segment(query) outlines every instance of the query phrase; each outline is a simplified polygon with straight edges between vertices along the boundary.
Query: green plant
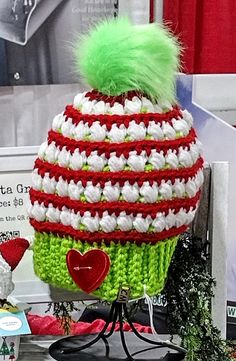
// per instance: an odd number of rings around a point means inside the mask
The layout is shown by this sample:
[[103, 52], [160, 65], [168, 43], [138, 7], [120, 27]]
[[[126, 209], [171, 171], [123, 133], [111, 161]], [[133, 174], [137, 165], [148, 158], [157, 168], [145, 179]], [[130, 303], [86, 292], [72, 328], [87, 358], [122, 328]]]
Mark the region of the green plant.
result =
[[221, 339], [219, 330], [213, 325], [211, 315], [211, 301], [214, 294], [213, 289], [215, 285], [215, 281], [207, 270], [207, 259], [208, 257], [206, 244], [199, 239], [195, 238], [189, 234], [184, 234], [178, 244], [169, 271], [168, 280], [164, 291], [168, 304], [169, 326], [171, 334], [177, 333], [182, 339], [182, 344], [187, 350], [186, 361], [229, 361], [230, 357], [225, 341]]
[[79, 311], [79, 309], [74, 305], [76, 304], [72, 301], [68, 301], [67, 303], [66, 301], [62, 302], [48, 303], [48, 308], [45, 313], [52, 311], [52, 313], [60, 323], [61, 327], [66, 335], [70, 334], [72, 318], [71, 317], [71, 313], [74, 311]]

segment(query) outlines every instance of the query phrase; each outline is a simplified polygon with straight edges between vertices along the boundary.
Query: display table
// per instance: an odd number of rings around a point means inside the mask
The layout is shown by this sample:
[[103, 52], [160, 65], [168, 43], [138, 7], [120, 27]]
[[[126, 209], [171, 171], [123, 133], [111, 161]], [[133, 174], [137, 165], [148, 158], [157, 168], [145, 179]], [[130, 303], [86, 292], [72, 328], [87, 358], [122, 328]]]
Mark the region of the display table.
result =
[[[101, 341], [85, 352], [81, 352], [81, 359], [78, 353], [74, 358], [72, 353], [68, 358], [67, 354], [67, 360], [74, 361], [119, 361], [126, 360], [126, 357], [120, 347], [120, 337], [119, 333], [114, 333], [109, 341], [112, 347], [109, 349], [111, 350], [109, 358], [105, 357], [105, 344]], [[62, 337], [48, 337], [45, 336], [41, 337], [26, 337], [22, 338], [20, 354], [18, 361], [31, 361], [32, 359], [35, 361], [46, 361], [53, 360], [48, 354], [47, 350], [51, 343], [61, 338]], [[164, 349], [157, 349], [146, 352], [136, 356], [136, 359], [142, 361], [161, 361], [182, 361], [178, 353], [172, 351], [168, 354], [166, 353], [170, 350], [162, 348]], [[127, 332], [125, 336], [131, 352], [137, 352], [141, 349], [146, 347], [142, 341], [137, 339], [133, 333]], [[92, 338], [96, 337], [93, 335], [73, 337], [73, 342], [79, 339], [83, 343], [88, 341], [87, 337]], [[160, 335], [163, 340], [167, 338], [167, 335]], [[146, 337], [153, 339], [153, 336], [145, 334]], [[163, 359], [166, 354], [167, 356]]]

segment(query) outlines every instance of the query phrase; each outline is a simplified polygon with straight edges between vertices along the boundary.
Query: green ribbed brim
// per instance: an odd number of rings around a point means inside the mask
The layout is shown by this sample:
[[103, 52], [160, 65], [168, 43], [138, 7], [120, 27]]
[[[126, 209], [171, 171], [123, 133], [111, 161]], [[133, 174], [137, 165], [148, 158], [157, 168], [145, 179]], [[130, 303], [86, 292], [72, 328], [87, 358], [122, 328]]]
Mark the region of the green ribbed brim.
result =
[[66, 261], [66, 254], [71, 249], [76, 249], [83, 253], [91, 249], [101, 249], [109, 255], [111, 261], [111, 265], [109, 273], [101, 285], [93, 294], [104, 300], [111, 301], [115, 300], [120, 286], [129, 286], [131, 290], [131, 298], [135, 299], [143, 296], [144, 292], [144, 284], [146, 287], [146, 291], [150, 296], [155, 295], [161, 292], [164, 286], [170, 262], [178, 240], [179, 236], [170, 238], [152, 245], [144, 243], [140, 245], [128, 242], [124, 245], [112, 242], [108, 245], [95, 243], [91, 244], [85, 242], [77, 241], [69, 237], [63, 238], [50, 234], [36, 232], [34, 244], [34, 265], [35, 273], [45, 282], [61, 288], [75, 291], [79, 289], [72, 279], [68, 272]]

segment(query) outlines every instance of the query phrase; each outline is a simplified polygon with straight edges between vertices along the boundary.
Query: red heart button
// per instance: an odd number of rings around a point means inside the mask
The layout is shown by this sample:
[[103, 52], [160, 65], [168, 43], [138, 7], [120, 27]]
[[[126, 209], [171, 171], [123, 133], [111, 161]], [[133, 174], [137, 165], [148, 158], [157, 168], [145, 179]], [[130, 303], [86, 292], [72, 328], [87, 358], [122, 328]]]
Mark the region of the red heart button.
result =
[[89, 293], [97, 289], [102, 283], [106, 277], [109, 271], [110, 267], [110, 259], [108, 255], [103, 251], [98, 249], [94, 249], [90, 250], [84, 254], [82, 254], [77, 250], [73, 249], [68, 252], [66, 258], [67, 266], [70, 274], [75, 283], [79, 286], [80, 289], [87, 293]]

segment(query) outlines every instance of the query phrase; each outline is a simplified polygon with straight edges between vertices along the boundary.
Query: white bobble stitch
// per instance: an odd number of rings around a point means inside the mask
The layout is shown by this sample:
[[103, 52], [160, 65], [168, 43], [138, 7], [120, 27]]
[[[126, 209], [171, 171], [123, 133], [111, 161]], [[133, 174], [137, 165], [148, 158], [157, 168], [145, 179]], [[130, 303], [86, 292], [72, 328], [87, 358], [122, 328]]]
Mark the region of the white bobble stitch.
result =
[[75, 126], [72, 121], [73, 120], [69, 118], [62, 124], [61, 129], [61, 131], [63, 135], [63, 136], [67, 137], [71, 137], [73, 135], [73, 131], [75, 127]]
[[186, 222], [186, 210], [185, 212], [182, 208], [176, 215], [176, 226], [177, 228], [183, 226]]
[[66, 181], [65, 182], [61, 176], [60, 175], [58, 182], [56, 186], [56, 190], [59, 196], [67, 196], [68, 194], [68, 185]]
[[203, 151], [203, 146], [201, 142], [200, 142], [198, 138], [197, 139], [196, 137], [195, 142], [198, 148], [199, 154], [202, 155]]
[[32, 178], [32, 184], [33, 188], [37, 190], [41, 190], [42, 184], [42, 177], [38, 174], [38, 170], [36, 169], [34, 169], [32, 173], [31, 180]]
[[99, 122], [94, 122], [90, 128], [91, 140], [96, 141], [103, 141], [105, 139], [106, 135], [106, 129], [102, 126], [101, 126]]
[[181, 147], [179, 151], [179, 156], [178, 154], [179, 162], [180, 164], [185, 167], [191, 167], [193, 164], [193, 162], [190, 152], [186, 150]]
[[144, 171], [144, 170], [146, 163], [147, 159], [146, 155], [143, 154], [139, 155], [134, 151], [135, 152], [130, 152], [130, 155], [127, 161], [127, 163], [130, 167], [132, 171]]
[[149, 218], [148, 217], [144, 218], [143, 219], [142, 215], [138, 214], [135, 218], [133, 222], [133, 227], [134, 225], [135, 230], [142, 233], [147, 232], [148, 229], [150, 224], [151, 223]]
[[157, 150], [152, 150], [148, 160], [151, 165], [157, 170], [162, 169], [165, 165], [165, 158], [162, 151], [159, 153], [155, 151]]
[[92, 112], [94, 114], [105, 114], [105, 105], [104, 101], [99, 101], [93, 105]]
[[204, 181], [204, 177], [203, 172], [202, 170], [199, 170], [196, 176], [196, 180], [195, 181], [198, 188], [200, 188], [202, 185]]
[[46, 216], [46, 212], [47, 210], [42, 202], [42, 204], [37, 203], [39, 202], [37, 201], [35, 201], [33, 206], [31, 210], [32, 217], [37, 221], [40, 222], [45, 221]]
[[194, 143], [193, 142], [190, 146], [190, 152], [192, 159], [193, 163], [195, 163], [199, 157], [199, 151], [198, 146]]
[[116, 227], [117, 223], [116, 222], [116, 217], [111, 215], [109, 215], [104, 212], [104, 214], [101, 220], [100, 221], [100, 226], [104, 232], [108, 233], [114, 231]]
[[71, 226], [76, 230], [78, 230], [80, 225], [81, 218], [79, 213], [74, 213], [74, 211], [72, 211], [71, 214]]
[[170, 210], [168, 214], [165, 218], [166, 228], [168, 230], [173, 227], [175, 226], [175, 216], [171, 210]]
[[163, 122], [162, 127], [163, 133], [166, 138], [170, 140], [172, 139], [176, 139], [176, 133], [174, 129], [169, 123], [165, 122]]
[[70, 152], [68, 151], [67, 150], [65, 146], [64, 146], [60, 152], [59, 151], [58, 158], [58, 164], [62, 167], [67, 168], [69, 166], [70, 162]]
[[57, 183], [54, 177], [50, 178], [49, 173], [45, 173], [44, 177], [42, 181], [42, 187], [44, 192], [50, 194], [54, 194], [55, 192]]
[[85, 189], [84, 194], [88, 202], [92, 203], [97, 202], [99, 202], [101, 197], [101, 189], [99, 185], [95, 186], [91, 185], [87, 185], [87, 187]]
[[82, 104], [81, 109], [81, 113], [86, 114], [90, 114], [92, 113], [95, 101], [91, 101], [87, 98], [85, 98], [85, 102]]
[[197, 192], [197, 188], [195, 182], [191, 179], [190, 178], [186, 184], [185, 188], [186, 192], [189, 197], [193, 197], [195, 196]]
[[153, 222], [152, 223], [152, 227], [154, 227], [155, 232], [161, 232], [165, 229], [166, 225], [165, 218], [162, 214], [163, 213], [157, 213], [157, 215]]
[[178, 179], [176, 179], [174, 184], [173, 187], [173, 191], [175, 192], [176, 196], [180, 198], [184, 197], [185, 193], [185, 184], [181, 181]]
[[95, 232], [99, 230], [99, 217], [97, 215], [94, 217], [92, 217], [90, 212], [85, 212], [83, 218], [82, 216], [81, 222], [87, 229], [87, 230], [91, 232]]
[[108, 160], [108, 164], [110, 171], [114, 172], [123, 170], [126, 164], [126, 158], [125, 160], [124, 156], [117, 157], [116, 155], [112, 154]]
[[162, 182], [159, 188], [159, 192], [161, 196], [162, 196], [164, 200], [168, 200], [172, 198], [172, 189], [171, 185], [166, 182]]
[[117, 225], [118, 225], [120, 230], [123, 231], [130, 231], [133, 227], [133, 217], [131, 215], [127, 215], [125, 212], [121, 212], [119, 216], [117, 218]]
[[51, 142], [53, 143], [50, 143], [45, 151], [45, 154], [44, 159], [48, 161], [48, 162], [53, 164], [54, 163], [58, 160], [57, 159], [59, 151], [56, 146], [55, 143], [56, 142]]
[[127, 134], [134, 140], [141, 140], [145, 139], [146, 133], [146, 129], [144, 125], [145, 124], [138, 124], [134, 121], [131, 121], [127, 130]]
[[67, 226], [71, 225], [71, 214], [69, 210], [65, 207], [64, 206], [60, 214], [60, 220], [63, 225]]
[[194, 211], [192, 208], [191, 206], [191, 208], [188, 212], [187, 214], [186, 212], [186, 220], [185, 224], [187, 225], [191, 224], [194, 218], [196, 212], [196, 208]]
[[54, 208], [52, 204], [49, 204], [46, 214], [46, 216], [48, 220], [49, 221], [53, 223], [58, 223], [60, 220], [60, 213], [61, 213], [59, 209], [58, 208]]
[[52, 129], [55, 131], [57, 131], [61, 129], [62, 125], [65, 121], [66, 117], [62, 114], [64, 113], [59, 113], [61, 114], [56, 115], [53, 120], [52, 125]]
[[89, 166], [89, 170], [94, 171], [102, 171], [106, 163], [106, 160], [104, 156], [99, 156], [98, 157], [97, 152], [93, 152], [87, 159], [87, 163]]
[[87, 123], [84, 124], [81, 120], [78, 125], [75, 127], [73, 131], [73, 135], [76, 140], [83, 140], [89, 133], [89, 128]]
[[178, 168], [179, 164], [179, 160], [176, 154], [176, 151], [171, 152], [173, 151], [168, 150], [168, 152], [166, 156], [166, 164], [169, 164], [171, 168], [175, 169]]
[[168, 111], [173, 109], [172, 105], [169, 101], [165, 100], [159, 100], [159, 106], [161, 106], [161, 107], [164, 111], [168, 110]]
[[45, 142], [41, 144], [39, 149], [38, 154], [39, 159], [44, 160], [46, 151], [48, 147], [48, 143], [46, 142]]
[[122, 189], [122, 196], [124, 197], [125, 201], [133, 203], [136, 202], [139, 197], [139, 191], [136, 185], [131, 185], [127, 182], [126, 182]]
[[126, 114], [135, 114], [140, 113], [142, 104], [140, 99], [137, 97], [133, 97], [133, 99], [131, 100], [126, 99], [125, 102], [124, 106], [124, 110]]
[[124, 111], [125, 113], [123, 105], [116, 102], [115, 102], [113, 106], [110, 109], [111, 114], [124, 115]]
[[84, 158], [81, 153], [80, 153], [78, 149], [77, 148], [71, 156], [70, 159], [70, 168], [72, 168], [74, 170], [79, 170], [83, 167], [84, 163]]
[[154, 106], [150, 100], [144, 97], [142, 97], [142, 111], [144, 111], [150, 113], [154, 113], [155, 111]]
[[120, 195], [120, 189], [119, 184], [117, 185], [111, 185], [111, 182], [107, 182], [103, 190], [103, 195], [106, 199], [106, 200], [111, 202], [112, 201], [117, 201], [119, 199]]
[[76, 108], [79, 108], [83, 103], [86, 98], [85, 97], [86, 92], [81, 93], [77, 94], [74, 98], [73, 106]]
[[80, 199], [80, 195], [83, 193], [84, 189], [84, 186], [83, 188], [82, 184], [80, 180], [76, 185], [75, 182], [72, 180], [71, 180], [68, 186], [68, 194], [70, 198], [74, 200], [78, 200]]
[[186, 136], [189, 132], [190, 127], [189, 126], [187, 122], [183, 119], [172, 119], [173, 128], [174, 128], [176, 132], [180, 132], [182, 134], [180, 135]]
[[190, 128], [191, 126], [192, 128], [193, 123], [193, 119], [191, 114], [190, 114], [186, 109], [182, 111], [182, 115], [184, 120], [186, 121]]
[[164, 138], [164, 134], [159, 124], [155, 123], [154, 121], [150, 121], [148, 126], [147, 131], [148, 135], [152, 136], [155, 140], [162, 140]]
[[125, 127], [126, 126], [122, 125], [119, 127], [115, 124], [113, 124], [110, 131], [109, 130], [108, 136], [112, 142], [114, 142], [118, 143], [123, 142], [127, 132]]
[[140, 189], [140, 194], [143, 196], [145, 203], [155, 203], [157, 201], [158, 193], [158, 189], [157, 185], [154, 185], [153, 183], [152, 187], [149, 183], [150, 182], [144, 182]]

